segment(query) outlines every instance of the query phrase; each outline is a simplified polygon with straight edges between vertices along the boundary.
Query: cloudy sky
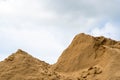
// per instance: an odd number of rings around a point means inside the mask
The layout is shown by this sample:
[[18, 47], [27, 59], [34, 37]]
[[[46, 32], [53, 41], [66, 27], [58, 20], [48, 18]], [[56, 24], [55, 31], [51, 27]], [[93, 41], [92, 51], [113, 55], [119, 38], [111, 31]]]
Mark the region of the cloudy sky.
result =
[[100, 35], [117, 40], [120, 40], [120, 0], [0, 0], [0, 60], [2, 60], [12, 53], [14, 53], [17, 49], [21, 49], [40, 59], [52, 64], [56, 62], [58, 58], [61, 54], [64, 49], [68, 46], [75, 35], [82, 32], [96, 36], [100, 36]]

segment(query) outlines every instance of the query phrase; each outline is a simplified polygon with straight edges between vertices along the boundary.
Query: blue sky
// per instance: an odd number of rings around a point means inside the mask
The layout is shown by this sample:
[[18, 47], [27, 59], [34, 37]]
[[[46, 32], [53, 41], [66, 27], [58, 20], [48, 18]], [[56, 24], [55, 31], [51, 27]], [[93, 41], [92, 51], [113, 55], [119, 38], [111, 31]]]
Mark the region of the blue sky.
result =
[[82, 32], [96, 36], [105, 36], [116, 40], [120, 40], [120, 22], [120, 4], [120, 0], [0, 0], [0, 52], [0, 60], [2, 60], [12, 53], [14, 53], [17, 49], [21, 49], [29, 53], [35, 57], [36, 57], [49, 63], [55, 63], [60, 55], [61, 55], [62, 51], [68, 46], [75, 35]]

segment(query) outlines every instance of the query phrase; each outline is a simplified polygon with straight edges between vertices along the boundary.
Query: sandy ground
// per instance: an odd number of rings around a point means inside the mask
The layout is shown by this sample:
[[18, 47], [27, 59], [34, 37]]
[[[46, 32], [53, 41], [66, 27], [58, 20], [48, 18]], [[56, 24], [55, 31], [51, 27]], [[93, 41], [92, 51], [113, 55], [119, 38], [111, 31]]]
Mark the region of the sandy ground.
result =
[[37, 59], [33, 57], [26, 52], [19, 49], [19, 50], [11, 55], [3, 61], [0, 62], [0, 80], [120, 80], [120, 42], [118, 41], [117, 41], [103, 37], [104, 36], [99, 37], [95, 37], [82, 33], [75, 36], [75, 37], [69, 46], [64, 50], [62, 54], [59, 58], [56, 64], [51, 65], [43, 61]]

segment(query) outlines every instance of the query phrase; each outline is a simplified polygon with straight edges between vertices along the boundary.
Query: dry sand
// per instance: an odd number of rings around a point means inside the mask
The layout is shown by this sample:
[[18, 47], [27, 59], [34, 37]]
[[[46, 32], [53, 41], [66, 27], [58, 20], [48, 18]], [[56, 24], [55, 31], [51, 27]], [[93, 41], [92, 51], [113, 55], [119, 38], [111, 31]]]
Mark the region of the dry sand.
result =
[[63, 51], [62, 55], [61, 55], [56, 63], [52, 65], [49, 64], [37, 59], [33, 57], [27, 53], [19, 49], [16, 53], [14, 53], [7, 58], [3, 61], [0, 62], [0, 80], [120, 80], [120, 42], [103, 37], [104, 36], [99, 37], [95, 37], [82, 33], [77, 35], [76, 35], [72, 42], [68, 47], [68, 48]]

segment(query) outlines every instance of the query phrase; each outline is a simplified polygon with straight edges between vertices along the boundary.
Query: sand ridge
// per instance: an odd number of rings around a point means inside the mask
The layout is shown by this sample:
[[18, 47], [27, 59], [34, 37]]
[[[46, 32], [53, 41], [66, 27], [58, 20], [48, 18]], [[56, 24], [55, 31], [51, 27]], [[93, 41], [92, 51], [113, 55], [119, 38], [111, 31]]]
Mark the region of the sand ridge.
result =
[[20, 49], [18, 49], [18, 50], [3, 61], [0, 62], [0, 80], [120, 80], [120, 42], [110, 39], [106, 38], [102, 36], [98, 37], [93, 37], [93, 36], [82, 33], [77, 35], [76, 35], [71, 43], [63, 52], [56, 63], [52, 65], [33, 57], [26, 52]]

